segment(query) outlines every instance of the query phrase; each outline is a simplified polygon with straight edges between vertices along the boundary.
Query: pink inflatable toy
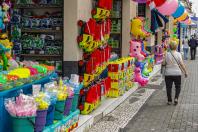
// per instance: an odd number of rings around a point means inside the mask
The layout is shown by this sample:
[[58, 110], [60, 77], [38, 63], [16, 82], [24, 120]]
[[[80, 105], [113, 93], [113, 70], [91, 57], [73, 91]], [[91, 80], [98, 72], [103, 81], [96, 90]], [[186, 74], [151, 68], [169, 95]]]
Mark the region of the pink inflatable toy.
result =
[[164, 4], [158, 7], [157, 8], [157, 9], [161, 14], [170, 16], [171, 15], [177, 10], [179, 3], [178, 5], [178, 0], [167, 0]]
[[145, 59], [144, 55], [141, 54], [142, 51], [141, 42], [136, 41], [132, 41], [131, 39], [130, 44], [130, 54], [128, 54], [132, 57], [134, 57], [138, 59], [138, 61], [143, 61]]
[[156, 45], [155, 50], [155, 60], [156, 64], [161, 64], [163, 61], [163, 49], [162, 45]]
[[134, 73], [135, 71], [134, 77], [135, 75], [134, 79], [136, 79], [133, 81], [137, 82], [142, 86], [148, 85], [147, 84], [149, 80], [147, 79], [149, 78], [145, 78], [141, 75], [141, 71], [140, 67], [136, 67]]

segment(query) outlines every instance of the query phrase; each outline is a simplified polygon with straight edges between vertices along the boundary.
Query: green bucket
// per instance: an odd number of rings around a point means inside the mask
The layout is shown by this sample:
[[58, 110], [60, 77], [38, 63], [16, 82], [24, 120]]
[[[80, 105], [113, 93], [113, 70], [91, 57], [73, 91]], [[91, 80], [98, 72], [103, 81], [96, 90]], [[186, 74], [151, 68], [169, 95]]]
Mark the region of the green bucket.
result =
[[65, 100], [63, 101], [57, 101], [55, 105], [54, 119], [57, 120], [62, 120], [63, 116], [64, 116], [65, 104]]
[[12, 117], [13, 132], [34, 132], [35, 117]]

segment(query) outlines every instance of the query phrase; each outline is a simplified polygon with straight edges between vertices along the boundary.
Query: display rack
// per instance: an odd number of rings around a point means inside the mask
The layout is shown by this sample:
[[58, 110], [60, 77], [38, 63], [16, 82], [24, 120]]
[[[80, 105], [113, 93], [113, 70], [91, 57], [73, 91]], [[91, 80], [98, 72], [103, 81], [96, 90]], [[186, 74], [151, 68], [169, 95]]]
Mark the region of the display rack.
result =
[[[18, 40], [12, 40], [15, 42], [20, 44], [19, 48], [17, 50], [21, 49], [19, 50], [21, 51], [15, 51], [15, 48], [14, 51], [16, 56], [22, 61], [22, 60], [26, 60], [41, 61], [55, 66], [57, 71], [60, 75], [62, 75], [63, 67], [63, 19], [63, 3], [61, 4], [53, 4], [55, 3], [47, 4], [19, 4], [16, 2], [14, 6], [14, 10], [19, 12], [18, 17], [20, 13], [20, 15], [19, 19], [20, 23], [12, 23], [11, 29], [12, 29], [14, 28], [12, 27], [17, 25], [20, 30], [21, 38]], [[23, 35], [32, 35], [35, 37], [43, 35], [53, 36], [54, 40], [47, 41], [43, 42], [44, 47], [36, 48], [38, 47], [27, 49], [23, 47], [24, 43], [23, 39]], [[52, 22], [56, 21], [53, 19], [57, 19], [58, 22], [61, 22], [57, 24], [59, 26], [54, 26], [54, 25], [50, 23], [53, 26], [45, 27], [31, 27], [24, 26], [25, 24], [24, 25], [26, 19], [31, 18], [32, 19], [31, 24], [33, 21], [34, 16], [30, 16], [33, 14], [37, 14], [35, 19], [39, 19], [41, 24], [42, 22], [45, 23], [45, 24], [49, 22], [48, 18], [42, 18], [44, 15], [44, 17], [48, 16], [51, 20]], [[54, 12], [58, 12], [56, 17], [56, 13], [54, 16]], [[28, 16], [30, 11], [32, 14]], [[39, 22], [35, 22], [34, 24], [38, 24]], [[53, 50], [54, 47], [58, 49]], [[46, 13], [50, 13], [48, 14], [46, 15]]]
[[113, 10], [111, 11], [111, 15], [112, 27], [111, 34], [109, 42], [109, 45], [113, 46], [112, 47], [112, 51], [116, 53], [120, 58], [122, 54], [122, 0], [113, 0]]

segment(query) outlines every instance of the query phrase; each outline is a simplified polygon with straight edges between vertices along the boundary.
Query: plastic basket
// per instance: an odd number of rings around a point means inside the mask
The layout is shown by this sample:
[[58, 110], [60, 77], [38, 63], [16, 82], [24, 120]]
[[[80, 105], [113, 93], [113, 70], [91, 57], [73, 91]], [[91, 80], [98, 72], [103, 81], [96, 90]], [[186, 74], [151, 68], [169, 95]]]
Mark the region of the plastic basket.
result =
[[44, 129], [46, 122], [47, 110], [40, 110], [42, 111], [37, 111], [37, 115], [35, 121], [35, 132], [40, 132]]
[[12, 120], [13, 132], [34, 132], [35, 117], [12, 117]]

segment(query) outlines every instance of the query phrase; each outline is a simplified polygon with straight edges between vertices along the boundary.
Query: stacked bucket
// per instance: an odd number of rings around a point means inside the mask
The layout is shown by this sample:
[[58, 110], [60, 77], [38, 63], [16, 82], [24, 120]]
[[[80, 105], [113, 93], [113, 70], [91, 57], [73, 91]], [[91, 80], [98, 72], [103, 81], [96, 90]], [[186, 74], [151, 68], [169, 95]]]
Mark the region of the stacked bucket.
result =
[[110, 97], [118, 97], [124, 94], [124, 92], [128, 90], [133, 87], [133, 78], [134, 62], [134, 58], [130, 57], [124, 57], [126, 58], [122, 58], [109, 63], [108, 68], [108, 75], [111, 79], [111, 88], [108, 95]]

